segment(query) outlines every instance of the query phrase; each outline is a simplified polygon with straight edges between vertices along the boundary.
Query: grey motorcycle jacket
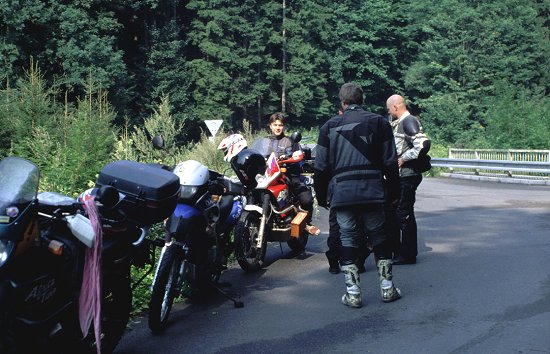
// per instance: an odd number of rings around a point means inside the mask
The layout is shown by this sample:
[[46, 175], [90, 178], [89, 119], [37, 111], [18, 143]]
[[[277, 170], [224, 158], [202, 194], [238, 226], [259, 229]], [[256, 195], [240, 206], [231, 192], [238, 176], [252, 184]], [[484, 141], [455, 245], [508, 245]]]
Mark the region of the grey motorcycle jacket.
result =
[[424, 133], [421, 125], [417, 117], [409, 114], [398, 119], [391, 121], [398, 157], [403, 159], [405, 162], [400, 171], [400, 175], [404, 177], [422, 174], [417, 169], [415, 164], [419, 156], [423, 153], [425, 154], [430, 148], [430, 141]]
[[[337, 207], [355, 205], [384, 203], [385, 199], [391, 200], [399, 198], [399, 181], [396, 148], [390, 124], [384, 117], [367, 111], [356, 105], [350, 105], [342, 115], [331, 118], [321, 127], [316, 148], [316, 155], [314, 173], [314, 187], [319, 205], [324, 206]], [[385, 196], [385, 186], [389, 195]]]

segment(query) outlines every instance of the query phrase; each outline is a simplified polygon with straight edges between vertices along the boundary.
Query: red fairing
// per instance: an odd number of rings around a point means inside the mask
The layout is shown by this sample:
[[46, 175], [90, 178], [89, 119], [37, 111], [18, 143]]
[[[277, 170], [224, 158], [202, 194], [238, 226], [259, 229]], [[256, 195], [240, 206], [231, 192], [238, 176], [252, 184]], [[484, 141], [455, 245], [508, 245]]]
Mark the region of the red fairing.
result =
[[274, 196], [276, 198], [278, 197], [279, 193], [287, 188], [286, 184], [277, 184], [275, 185], [269, 186], [268, 189]]

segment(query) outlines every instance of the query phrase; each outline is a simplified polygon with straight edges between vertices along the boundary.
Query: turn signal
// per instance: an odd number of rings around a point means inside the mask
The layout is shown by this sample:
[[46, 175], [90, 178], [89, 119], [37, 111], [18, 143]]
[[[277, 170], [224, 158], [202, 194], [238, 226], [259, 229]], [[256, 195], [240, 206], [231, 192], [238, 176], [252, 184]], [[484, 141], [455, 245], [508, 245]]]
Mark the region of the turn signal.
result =
[[282, 173], [286, 173], [287, 171], [287, 169], [283, 167], [281, 167], [280, 170]]
[[48, 249], [52, 254], [59, 256], [61, 256], [63, 252], [64, 244], [61, 242], [54, 240], [52, 240], [49, 242]]

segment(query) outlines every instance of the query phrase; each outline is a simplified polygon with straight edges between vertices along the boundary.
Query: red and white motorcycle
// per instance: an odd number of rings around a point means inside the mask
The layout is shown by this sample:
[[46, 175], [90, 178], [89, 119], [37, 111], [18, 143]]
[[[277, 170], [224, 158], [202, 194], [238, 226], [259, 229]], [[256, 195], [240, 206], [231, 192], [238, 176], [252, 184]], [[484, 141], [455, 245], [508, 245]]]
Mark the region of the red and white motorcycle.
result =
[[[238, 134], [233, 134], [222, 141], [218, 148], [224, 150], [226, 160], [237, 166], [233, 169], [242, 173], [237, 175], [243, 184], [248, 187], [246, 196], [247, 200], [244, 210], [234, 230], [234, 251], [239, 264], [243, 270], [251, 272], [258, 270], [262, 267], [266, 253], [267, 242], [286, 242], [293, 251], [299, 252], [305, 249], [311, 229], [306, 223], [308, 219], [308, 212], [300, 208], [298, 199], [289, 186], [290, 179], [286, 174], [293, 169], [301, 169], [304, 158], [304, 151], [297, 151], [289, 155], [281, 155], [277, 158], [275, 153], [268, 154], [270, 142], [270, 138], [263, 138], [255, 140], [249, 150], [243, 137]], [[293, 133], [290, 138], [295, 142], [299, 142], [301, 138], [301, 133]], [[268, 155], [266, 167], [265, 159]]]

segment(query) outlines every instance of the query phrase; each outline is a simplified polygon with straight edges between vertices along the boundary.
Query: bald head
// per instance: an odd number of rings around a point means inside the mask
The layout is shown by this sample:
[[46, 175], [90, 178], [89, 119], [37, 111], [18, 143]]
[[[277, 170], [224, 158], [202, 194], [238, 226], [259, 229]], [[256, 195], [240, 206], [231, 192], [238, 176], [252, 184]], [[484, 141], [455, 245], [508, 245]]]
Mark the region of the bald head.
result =
[[386, 104], [388, 112], [391, 116], [394, 119], [399, 118], [402, 114], [406, 112], [407, 110], [405, 99], [402, 96], [395, 94], [388, 98]]

